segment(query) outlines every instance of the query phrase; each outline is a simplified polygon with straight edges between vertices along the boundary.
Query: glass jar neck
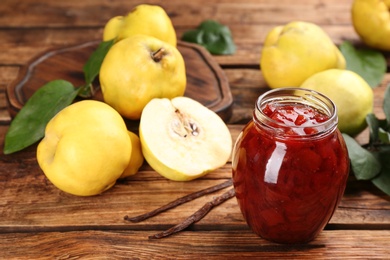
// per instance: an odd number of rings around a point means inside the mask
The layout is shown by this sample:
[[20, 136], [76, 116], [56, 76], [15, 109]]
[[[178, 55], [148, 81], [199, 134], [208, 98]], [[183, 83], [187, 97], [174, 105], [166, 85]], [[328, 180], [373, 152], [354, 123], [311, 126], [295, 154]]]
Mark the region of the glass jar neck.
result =
[[[297, 139], [301, 140], [306, 139], [314, 139], [321, 138], [328, 135], [336, 130], [338, 121], [336, 107], [334, 103], [329, 98], [318, 92], [311, 90], [300, 88], [283, 88], [271, 90], [258, 97], [253, 115], [253, 120], [256, 125], [278, 139]], [[278, 120], [273, 119], [264, 112], [264, 108], [270, 104], [278, 106], [288, 105], [289, 106], [304, 106], [313, 109], [322, 115], [326, 116], [326, 120], [317, 123], [309, 126], [312, 131], [307, 132], [308, 126], [306, 125], [301, 125], [287, 124]]]

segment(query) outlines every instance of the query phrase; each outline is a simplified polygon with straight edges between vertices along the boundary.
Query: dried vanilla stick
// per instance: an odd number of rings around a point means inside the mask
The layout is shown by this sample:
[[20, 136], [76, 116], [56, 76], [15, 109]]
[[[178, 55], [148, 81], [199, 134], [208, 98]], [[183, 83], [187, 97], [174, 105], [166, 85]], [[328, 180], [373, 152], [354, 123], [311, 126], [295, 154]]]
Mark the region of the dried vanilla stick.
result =
[[126, 216], [125, 215], [124, 220], [130, 221], [134, 223], [137, 223], [159, 214], [165, 211], [183, 204], [205, 195], [212, 193], [219, 190], [223, 189], [232, 185], [232, 181], [231, 179], [227, 181], [222, 183], [191, 194], [185, 196], [175, 200], [165, 205], [150, 212], [138, 216], [132, 217]]
[[213, 199], [212, 201], [208, 202], [201, 208], [185, 220], [184, 221], [169, 229], [160, 233], [154, 234], [156, 235], [149, 236], [149, 239], [157, 239], [169, 236], [183, 230], [192, 224], [197, 222], [200, 220], [210, 212], [212, 208], [221, 204], [227, 200], [235, 196], [235, 192], [233, 188], [221, 195]]

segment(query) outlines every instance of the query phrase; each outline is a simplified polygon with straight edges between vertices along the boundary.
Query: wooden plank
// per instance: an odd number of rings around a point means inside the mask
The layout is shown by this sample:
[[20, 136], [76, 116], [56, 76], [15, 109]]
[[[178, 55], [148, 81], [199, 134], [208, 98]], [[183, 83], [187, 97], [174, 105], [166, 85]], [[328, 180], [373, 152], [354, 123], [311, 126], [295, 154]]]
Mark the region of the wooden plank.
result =
[[[66, 28], [55, 29], [39, 28], [27, 30], [12, 29], [5, 31], [0, 31], [0, 37], [2, 41], [0, 44], [0, 48], [8, 50], [0, 53], [0, 65], [20, 65], [25, 64], [31, 59], [51, 49], [75, 45], [90, 41], [101, 39], [102, 32], [102, 28], [88, 28], [74, 29], [70, 30]], [[226, 55], [214, 56], [217, 62], [223, 66], [229, 65], [230, 66], [258, 66], [263, 43], [267, 34], [274, 26], [268, 24], [262, 25], [228, 24], [232, 31], [233, 38], [237, 46], [237, 52], [233, 55]], [[330, 26], [326, 25], [322, 27], [337, 45], [346, 40], [356, 43], [360, 43], [358, 37], [350, 26]], [[179, 40], [183, 33], [190, 28], [177, 30], [177, 36]]]
[[[231, 175], [231, 162], [200, 179], [188, 183], [172, 182], [164, 179], [145, 164], [139, 174], [120, 181], [112, 189], [101, 195], [92, 197], [78, 197], [63, 193], [51, 184], [42, 173], [35, 158], [35, 146], [21, 152], [7, 157], [0, 152], [0, 221], [0, 258], [9, 259], [103, 258], [180, 259], [222, 259], [260, 258], [338, 259], [342, 258], [383, 259], [389, 258], [390, 222], [390, 199], [369, 182], [357, 181], [351, 176], [339, 207], [327, 227], [315, 241], [306, 245], [294, 246], [273, 244], [258, 237], [252, 233], [244, 221], [234, 198], [212, 210], [206, 217], [183, 232], [162, 240], [147, 240], [148, 236], [177, 224], [222, 191], [200, 198], [141, 223], [133, 224], [123, 220], [124, 215], [135, 215], [146, 212], [184, 195], [229, 179]], [[260, 52], [267, 32], [276, 25], [302, 19], [317, 23], [328, 33], [336, 44], [349, 40], [356, 44], [361, 44], [351, 25], [350, 6], [353, 0], [303, 0], [292, 2], [288, 0], [249, 0], [243, 4], [229, 0], [207, 1], [158, 0], [134, 1], [71, 0], [67, 1], [28, 0], [20, 1], [2, 0], [0, 7], [0, 48], [5, 51], [0, 53], [0, 147], [2, 151], [8, 125], [2, 125], [1, 119], [5, 117], [5, 87], [17, 77], [19, 66], [25, 64], [36, 55], [51, 49], [99, 39], [105, 22], [114, 15], [122, 14], [136, 4], [141, 3], [161, 4], [167, 9], [180, 38], [184, 31], [195, 27], [202, 21], [209, 18], [218, 20], [231, 28], [238, 49], [235, 55], [215, 56], [216, 61], [222, 66], [228, 78], [235, 101], [233, 115], [229, 127], [235, 141], [244, 124], [250, 119], [256, 98], [268, 89], [259, 69]], [[390, 81], [389, 72], [379, 88], [375, 89], [375, 112], [383, 115], [381, 108], [384, 90]], [[365, 143], [369, 133], [365, 131], [358, 138], [359, 143]], [[386, 52], [389, 65], [390, 56]]]
[[79, 1], [75, 0], [69, 1], [62, 1], [29, 0], [18, 3], [11, 0], [3, 0], [0, 10], [0, 24], [7, 27], [31, 28], [36, 27], [48, 27], [55, 28], [67, 26], [80, 27], [95, 27], [104, 25], [112, 16], [125, 14], [138, 4], [142, 3], [159, 4], [166, 10], [176, 26], [194, 27], [206, 19], [214, 19], [224, 23], [231, 23], [260, 24], [267, 23], [278, 24], [296, 20], [301, 20], [304, 14], [305, 20], [315, 22], [319, 24], [350, 24], [350, 9], [352, 0], [333, 1], [301, 1], [292, 3], [291, 1], [278, 1], [277, 6], [272, 0], [262, 1], [247, 1], [244, 5], [242, 2], [220, 1], [212, 3], [208, 1], [184, 2], [179, 0], [171, 1], [109, 1]]
[[[40, 28], [24, 29], [14, 28], [7, 30], [0, 30], [0, 36], [2, 40], [0, 44], [5, 46], [9, 49], [20, 47], [20, 45], [25, 46], [37, 47], [42, 46], [67, 46], [75, 44], [79, 44], [88, 41], [98, 40], [102, 39], [103, 30], [102, 26], [97, 28], [75, 28], [71, 30], [68, 28], [60, 28], [56, 29], [50, 28]], [[243, 45], [258, 45], [260, 48], [269, 32], [277, 25], [267, 24], [241, 24], [227, 23], [232, 33], [233, 39], [238, 46]], [[330, 25], [324, 25], [320, 27], [333, 39], [336, 44], [339, 44], [345, 40], [356, 42], [359, 40], [358, 36], [355, 32], [352, 27], [348, 26]], [[183, 33], [192, 29], [189, 27], [176, 29], [176, 33], [179, 40], [182, 37]]]
[[[124, 229], [139, 230], [163, 228], [167, 228], [180, 222], [193, 213], [208, 201], [221, 192], [211, 194], [171, 210], [144, 222], [135, 224], [122, 220], [125, 215], [133, 216], [150, 211], [184, 195], [218, 184], [231, 177], [231, 165], [228, 164], [202, 178], [189, 182], [172, 182], [161, 177], [148, 166], [144, 165], [138, 174], [118, 182], [112, 189], [98, 196], [88, 197], [80, 197], [67, 194], [54, 187], [45, 177], [39, 168], [35, 156], [35, 147], [34, 146], [14, 155], [0, 155], [0, 168], [3, 169], [0, 178], [0, 213], [3, 217], [0, 221], [0, 232], [65, 231], [69, 231], [89, 229]], [[348, 228], [380, 227], [386, 229], [390, 229], [390, 208], [387, 197], [372, 186], [354, 181], [353, 177], [348, 184], [346, 194], [343, 198], [339, 208], [330, 222], [330, 226]], [[200, 222], [195, 225], [200, 230], [221, 230], [242, 228], [246, 226], [238, 207], [235, 199], [231, 199], [215, 209]], [[234, 141], [244, 125], [230, 126]]]
[[19, 66], [1, 66], [0, 64], [0, 88], [1, 90], [5, 90], [5, 87], [13, 81], [16, 77], [19, 71]]
[[95, 259], [235, 259], [269, 259], [273, 258], [282, 259], [388, 259], [390, 252], [388, 244], [390, 237], [390, 231], [359, 231], [353, 230], [323, 231], [316, 240], [304, 245], [283, 245], [272, 243], [258, 237], [249, 230], [225, 231], [183, 232], [174, 236], [158, 240], [150, 240], [146, 238], [154, 232], [124, 231], [91, 231], [80, 232], [15, 233], [9, 234], [0, 234], [0, 250], [4, 259], [76, 259], [80, 258]]

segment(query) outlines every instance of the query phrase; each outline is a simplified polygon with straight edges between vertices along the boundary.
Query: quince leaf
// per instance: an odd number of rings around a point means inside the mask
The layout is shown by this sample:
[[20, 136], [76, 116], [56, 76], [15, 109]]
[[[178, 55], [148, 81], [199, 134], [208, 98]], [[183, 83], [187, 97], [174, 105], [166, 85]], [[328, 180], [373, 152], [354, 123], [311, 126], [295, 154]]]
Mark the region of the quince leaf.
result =
[[220, 55], [226, 55], [235, 53], [236, 47], [232, 38], [230, 30], [227, 26], [221, 24], [216, 21], [212, 20], [206, 20], [199, 25], [197, 29], [188, 31], [183, 33], [182, 40], [185, 41], [195, 43], [200, 45], [206, 48], [211, 54]]
[[372, 153], [361, 146], [355, 141], [355, 139], [346, 134], [342, 134], [346, 143], [350, 160], [351, 162], [352, 170], [355, 176], [359, 180], [369, 180], [377, 176], [381, 170], [382, 167], [380, 162], [376, 156]]
[[378, 51], [371, 49], [355, 49], [353, 45], [345, 40], [340, 46], [340, 50], [345, 58], [346, 59], [347, 69], [353, 71], [358, 74], [367, 81], [368, 84], [373, 88], [378, 86], [382, 80], [385, 74], [387, 69], [387, 65], [386, 60], [382, 53]]
[[382, 173], [377, 177], [372, 180], [372, 183], [378, 188], [384, 192], [388, 195], [390, 195], [390, 167], [386, 167], [386, 172]]
[[382, 142], [384, 144], [390, 144], [390, 133], [385, 131], [384, 129], [380, 128], [379, 127], [378, 135], [380, 142]]
[[112, 46], [115, 42], [115, 39], [107, 41], [104, 41], [99, 44], [97, 48], [91, 55], [83, 67], [84, 76], [85, 80], [85, 84], [79, 94], [83, 97], [90, 97], [93, 95], [92, 84], [95, 79], [99, 73], [101, 65], [107, 53]]
[[63, 80], [55, 80], [46, 84], [35, 92], [30, 98], [12, 121], [5, 137], [5, 142], [3, 150], [4, 154], [10, 154], [21, 150], [33, 144], [41, 139], [44, 135], [45, 128], [48, 122], [61, 110], [73, 102], [80, 90], [75, 88], [70, 82]]
[[386, 89], [384, 96], [383, 106], [383, 110], [386, 118], [388, 128], [390, 128], [390, 84], [389, 84]]
[[383, 150], [378, 153], [378, 157], [382, 165], [382, 168], [379, 175], [372, 179], [372, 183], [378, 188], [384, 192], [388, 195], [390, 195], [390, 159], [389, 161], [390, 151], [388, 146], [387, 149]]
[[380, 140], [379, 135], [379, 133], [380, 129], [384, 129], [387, 125], [387, 121], [383, 119], [383, 120], [378, 119], [373, 113], [371, 113], [366, 116], [366, 120], [369, 130], [369, 144], [373, 144], [379, 141]]

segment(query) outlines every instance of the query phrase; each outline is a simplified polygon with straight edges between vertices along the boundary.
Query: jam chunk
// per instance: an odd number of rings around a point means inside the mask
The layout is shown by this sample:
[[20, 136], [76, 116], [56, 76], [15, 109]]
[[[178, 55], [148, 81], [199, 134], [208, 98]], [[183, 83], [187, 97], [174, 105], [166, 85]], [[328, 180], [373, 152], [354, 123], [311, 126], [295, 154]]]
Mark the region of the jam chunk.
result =
[[289, 104], [271, 103], [267, 103], [262, 109], [263, 113], [267, 116], [273, 120], [283, 124], [286, 126], [292, 128], [285, 128], [286, 134], [293, 135], [301, 135], [314, 134], [318, 132], [314, 127], [324, 122], [330, 118], [327, 115], [316, 109], [310, 106], [302, 104]]

